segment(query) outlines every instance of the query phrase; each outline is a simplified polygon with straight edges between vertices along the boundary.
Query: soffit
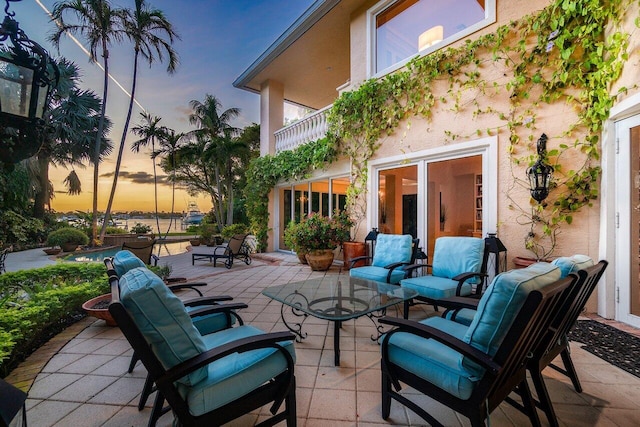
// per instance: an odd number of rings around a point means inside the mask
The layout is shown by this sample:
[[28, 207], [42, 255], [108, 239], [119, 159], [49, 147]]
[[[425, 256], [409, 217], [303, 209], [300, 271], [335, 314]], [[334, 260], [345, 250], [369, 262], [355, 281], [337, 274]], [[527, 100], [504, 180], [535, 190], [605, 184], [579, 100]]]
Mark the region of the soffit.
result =
[[332, 103], [338, 96], [336, 88], [348, 81], [350, 76], [350, 21], [352, 12], [364, 4], [366, 0], [326, 0], [317, 2], [309, 9], [316, 8], [316, 13], [297, 21], [255, 62], [233, 83], [235, 87], [259, 93], [261, 85], [268, 80], [274, 80], [284, 84], [284, 100], [315, 109], [324, 107]]

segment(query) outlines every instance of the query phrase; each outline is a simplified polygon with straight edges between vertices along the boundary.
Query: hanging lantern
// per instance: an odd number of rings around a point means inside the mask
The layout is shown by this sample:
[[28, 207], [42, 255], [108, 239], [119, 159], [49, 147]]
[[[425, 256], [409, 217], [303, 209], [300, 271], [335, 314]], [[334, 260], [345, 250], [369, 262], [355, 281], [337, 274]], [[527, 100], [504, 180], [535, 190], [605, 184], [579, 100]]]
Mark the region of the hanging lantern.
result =
[[0, 46], [0, 156], [5, 163], [12, 164], [35, 155], [43, 144], [44, 128], [43, 117], [51, 91], [57, 84], [59, 77], [59, 70], [44, 48], [30, 40], [13, 17], [15, 13], [9, 13], [9, 3], [16, 0], [6, 0], [5, 17], [0, 28], [0, 42], [10, 41], [11, 45]]

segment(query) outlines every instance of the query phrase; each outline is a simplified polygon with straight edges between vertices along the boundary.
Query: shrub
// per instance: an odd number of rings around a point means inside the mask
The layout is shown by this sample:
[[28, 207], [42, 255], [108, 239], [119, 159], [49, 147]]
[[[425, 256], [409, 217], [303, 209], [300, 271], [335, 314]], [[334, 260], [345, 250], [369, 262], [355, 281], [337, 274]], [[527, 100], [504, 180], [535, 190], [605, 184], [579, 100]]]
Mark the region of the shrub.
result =
[[52, 246], [61, 246], [68, 243], [70, 244], [85, 245], [89, 242], [88, 236], [82, 231], [72, 227], [65, 227], [54, 231], [49, 234], [47, 238], [47, 245]]
[[140, 234], [145, 234], [149, 233], [153, 230], [150, 226], [139, 223], [136, 223], [130, 230], [131, 233]]
[[108, 292], [109, 287], [104, 266], [99, 263], [60, 263], [42, 268], [7, 273], [0, 276], [0, 340], [0, 377], [6, 376], [12, 369], [35, 349], [69, 324], [82, 316], [81, 305], [87, 300]]
[[229, 225], [223, 228], [221, 234], [224, 239], [229, 239], [235, 235], [238, 234], [245, 234], [249, 231], [247, 225], [241, 223], [237, 223], [235, 224]]

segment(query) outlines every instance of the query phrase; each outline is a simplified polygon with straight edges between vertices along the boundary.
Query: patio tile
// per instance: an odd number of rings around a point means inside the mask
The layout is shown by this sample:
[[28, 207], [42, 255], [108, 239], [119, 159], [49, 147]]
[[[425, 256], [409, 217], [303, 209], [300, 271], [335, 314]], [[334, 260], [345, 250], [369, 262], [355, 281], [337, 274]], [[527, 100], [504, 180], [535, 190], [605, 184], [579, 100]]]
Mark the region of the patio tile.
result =
[[60, 351], [62, 353], [69, 353], [92, 354], [97, 350], [102, 347], [109, 344], [110, 340], [97, 339], [93, 338], [87, 338], [89, 339], [73, 340]]
[[[320, 389], [315, 389], [311, 401], [309, 412], [309, 418], [345, 421], [356, 421], [356, 394], [355, 390], [342, 390]], [[307, 422], [307, 426], [311, 425]]]
[[630, 410], [624, 409], [602, 408], [602, 412], [603, 418], [610, 420], [614, 424], [619, 427], [637, 427], [640, 423], [640, 409], [635, 408]]
[[318, 366], [302, 366], [300, 367], [296, 366], [295, 371], [296, 380], [296, 384], [297, 388], [314, 388], [315, 386], [318, 370]]
[[80, 402], [86, 402], [88, 401], [112, 383], [117, 380], [117, 377], [95, 376], [85, 376], [68, 386], [52, 396], [50, 397], [54, 400], [58, 400]]
[[76, 374], [53, 373], [45, 377], [37, 379], [29, 391], [29, 397], [34, 398], [40, 398], [45, 399], [50, 397], [81, 378], [82, 378], [82, 375]]
[[42, 372], [55, 372], [76, 361], [84, 355], [81, 354], [61, 353], [56, 355], [52, 358], [48, 362], [43, 369]]
[[32, 426], [43, 427], [53, 426], [54, 424], [80, 406], [80, 403], [76, 402], [64, 402], [47, 400], [38, 404], [28, 411], [27, 416], [28, 424]]
[[135, 377], [146, 377], [146, 371], [143, 367], [142, 364], [136, 365], [136, 368], [132, 374], [127, 373], [128, 368], [131, 358], [126, 356], [120, 356], [112, 359], [100, 366], [90, 373], [94, 375], [119, 376], [124, 375]]
[[119, 405], [125, 405], [137, 396], [139, 395], [142, 390], [145, 380], [140, 378], [120, 378], [94, 396], [89, 402], [92, 403], [99, 403]]
[[109, 355], [118, 356], [132, 349], [130, 345], [127, 340], [118, 339], [120, 340], [109, 340], [108, 344], [96, 350], [91, 354], [98, 355]]
[[356, 375], [356, 385], [358, 391], [365, 391], [380, 392], [381, 388], [381, 372], [379, 368], [375, 369], [361, 369], [357, 370]]
[[356, 390], [356, 370], [352, 368], [341, 367], [320, 367], [317, 374], [315, 386], [316, 389], [347, 390]]
[[79, 426], [88, 427], [98, 427], [102, 425], [121, 409], [119, 406], [107, 405], [101, 405], [86, 404], [81, 405], [59, 421], [53, 426], [58, 427]]
[[368, 392], [358, 390], [357, 395], [357, 407], [358, 421], [359, 425], [385, 424], [386, 423], [393, 425], [409, 425], [408, 418], [404, 407], [399, 404], [392, 404], [389, 418], [385, 421], [382, 417], [381, 406], [381, 396], [380, 392]]
[[114, 359], [114, 356], [100, 355], [83, 355], [82, 357], [75, 361], [60, 369], [59, 372], [70, 373], [86, 374], [90, 373]]
[[[446, 426], [450, 427], [465, 426], [471, 425], [465, 417], [459, 415], [454, 411], [441, 404], [427, 396], [421, 394], [417, 395], [411, 394], [410, 399], [426, 410], [439, 421]], [[405, 408], [409, 421], [410, 425], [424, 425], [427, 423], [411, 410]], [[501, 425], [494, 422], [494, 417], [492, 413], [491, 422], [491, 426]], [[392, 412], [394, 405], [401, 406], [398, 402], [392, 400]]]
[[[143, 426], [146, 426], [151, 412], [150, 408], [139, 412], [136, 407], [132, 406], [119, 407], [119, 411], [103, 424], [103, 427]], [[158, 421], [156, 425], [158, 427], [171, 427], [173, 422], [173, 417], [171, 413], [169, 413], [162, 416]]]

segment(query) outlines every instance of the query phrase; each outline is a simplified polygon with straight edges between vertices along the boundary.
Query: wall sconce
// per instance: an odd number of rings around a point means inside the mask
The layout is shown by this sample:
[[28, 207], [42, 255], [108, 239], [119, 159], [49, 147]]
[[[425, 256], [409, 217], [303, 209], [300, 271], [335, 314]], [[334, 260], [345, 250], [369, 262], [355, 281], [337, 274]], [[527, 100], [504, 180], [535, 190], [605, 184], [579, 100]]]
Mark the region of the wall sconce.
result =
[[444, 30], [442, 25], [438, 25], [431, 28], [420, 34], [418, 42], [419, 46], [419, 52], [442, 41], [444, 34]]
[[554, 170], [553, 167], [545, 163], [547, 135], [543, 133], [537, 142], [537, 147], [538, 159], [532, 166], [528, 168], [527, 173], [530, 185], [531, 197], [539, 203], [545, 200], [549, 193], [549, 188], [552, 175]]

